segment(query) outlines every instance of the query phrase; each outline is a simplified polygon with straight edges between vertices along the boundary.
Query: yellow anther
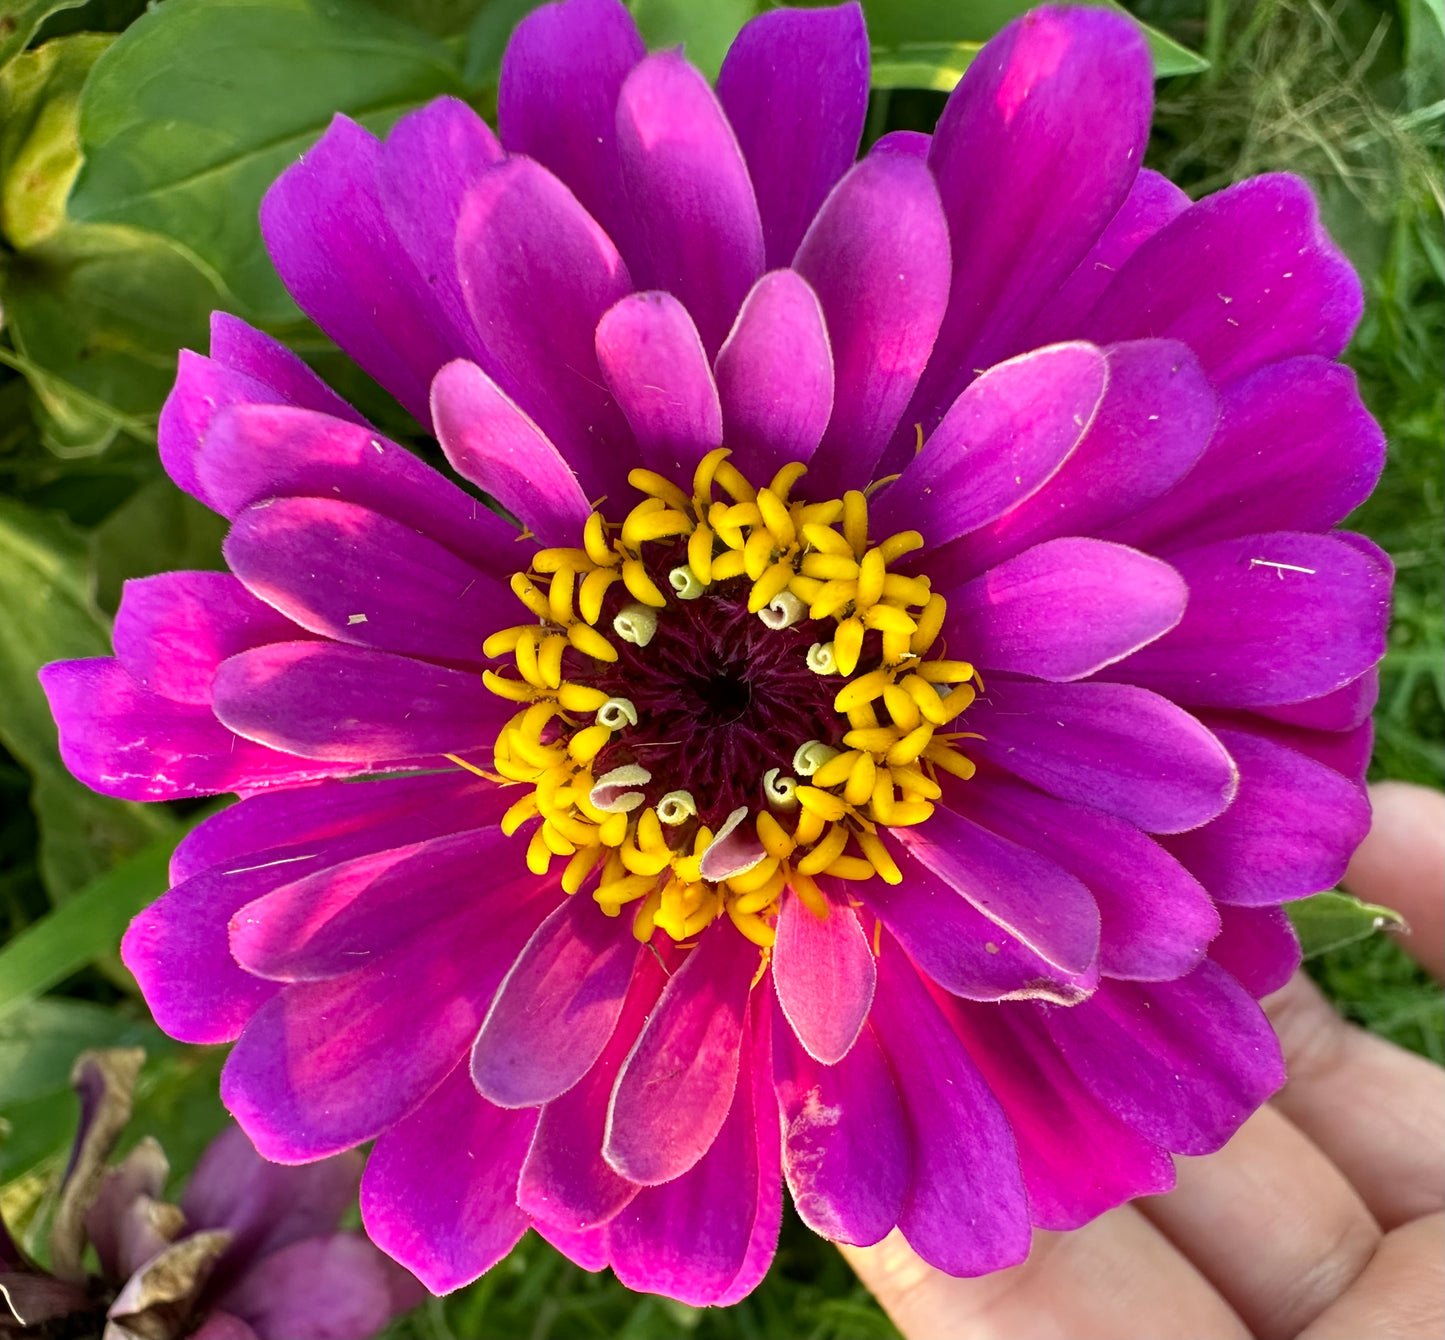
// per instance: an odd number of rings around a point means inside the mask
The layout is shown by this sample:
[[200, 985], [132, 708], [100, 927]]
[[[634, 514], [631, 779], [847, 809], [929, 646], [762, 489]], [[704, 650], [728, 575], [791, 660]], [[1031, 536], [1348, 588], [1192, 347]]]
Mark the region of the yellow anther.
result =
[[533, 571], [539, 574], [548, 574], [568, 569], [578, 572], [585, 572], [591, 570], [593, 563], [590, 556], [585, 549], [569, 548], [552, 548], [538, 551], [533, 557], [531, 566]]
[[712, 580], [715, 584], [744, 574], [744, 556], [740, 549], [727, 551], [712, 561]]
[[707, 524], [698, 524], [689, 537], [687, 547], [688, 565], [703, 585], [711, 584], [712, 576], [714, 532]]
[[[736, 899], [737, 910], [746, 914], [763, 914], [774, 905], [782, 893], [786, 884], [784, 872], [781, 868], [775, 868], [763, 885], [756, 889], [738, 895]], [[736, 892], [735, 883], [730, 880], [729, 887], [730, 891]]]
[[843, 743], [851, 748], [880, 754], [885, 753], [899, 738], [897, 731], [890, 727], [855, 728], [844, 735]]
[[783, 860], [790, 856], [796, 845], [793, 839], [767, 810], [760, 810], [754, 817], [756, 831], [759, 839], [768, 855], [778, 860]]
[[596, 629], [585, 623], [574, 623], [567, 630], [568, 641], [577, 650], [595, 659], [611, 663], [617, 660], [618, 653], [608, 640]]
[[894, 725], [906, 732], [920, 724], [921, 716], [919, 705], [912, 696], [897, 684], [889, 683], [883, 688], [883, 703]]
[[491, 659], [512, 653], [523, 636], [531, 631], [527, 626], [514, 626], [499, 631], [486, 638], [483, 644], [483, 654]]
[[886, 575], [886, 563], [881, 549], [875, 547], [867, 551], [859, 562], [858, 569], [856, 604], [861, 609], [865, 609], [875, 604], [882, 597]]
[[662, 508], [643, 513], [635, 509], [623, 523], [621, 539], [624, 546], [633, 552], [645, 543], [690, 532], [694, 523], [683, 512], [668, 508]]
[[482, 676], [484, 684], [491, 692], [500, 697], [514, 702], [531, 702], [536, 695], [536, 689], [531, 685], [521, 681], [505, 679], [498, 674], [489, 670], [484, 670]]
[[809, 524], [817, 524], [830, 527], [840, 521], [844, 513], [844, 506], [841, 499], [834, 498], [820, 503], [805, 504], [798, 511], [797, 523], [801, 526]]
[[570, 568], [562, 568], [552, 576], [548, 590], [548, 616], [553, 623], [563, 626], [571, 622], [573, 617], [573, 597], [575, 574]]
[[831, 617], [853, 601], [857, 583], [851, 579], [832, 579], [821, 583], [814, 595], [810, 606], [809, 617], [815, 620], [819, 620]]
[[914, 702], [923, 718], [937, 725], [944, 723], [944, 701], [933, 686], [916, 674], [910, 674], [900, 681], [899, 686]]
[[792, 871], [788, 878], [788, 884], [810, 912], [821, 920], [826, 920], [830, 910], [828, 900], [811, 877]]
[[842, 854], [847, 845], [849, 833], [842, 825], [834, 823], [818, 843], [792, 865], [799, 873], [810, 876], [820, 874]]
[[756, 614], [761, 612], [777, 597], [785, 592], [793, 575], [792, 565], [786, 561], [779, 561], [768, 568], [756, 579], [749, 595], [748, 608], [750, 612]]
[[889, 769], [897, 786], [903, 791], [916, 798], [935, 800], [941, 798], [942, 790], [940, 786], [914, 765], [892, 765]]
[[900, 608], [885, 604], [875, 604], [865, 610], [862, 616], [863, 627], [883, 632], [900, 634], [904, 640], [901, 645], [906, 650], [909, 645], [907, 640], [916, 630], [917, 626], [914, 620]]
[[644, 468], [635, 468], [629, 472], [628, 481], [638, 492], [662, 500], [667, 507], [685, 513], [690, 506], [691, 501], [681, 489], [665, 476]]
[[546, 846], [553, 854], [561, 856], [570, 856], [575, 854], [576, 848], [560, 831], [556, 826], [549, 822], [544, 824], [539, 831]]
[[773, 538], [766, 529], [757, 528], [750, 533], [743, 547], [744, 569], [747, 575], [755, 582], [766, 572], [772, 563], [775, 550]]
[[776, 932], [756, 915], [741, 912], [734, 903], [728, 903], [727, 912], [734, 925], [746, 938], [763, 948], [771, 948], [776, 939]]
[[594, 724], [573, 734], [568, 742], [567, 752], [577, 763], [590, 764], [610, 741], [612, 732], [606, 725]]
[[673, 856], [665, 847], [659, 851], [641, 851], [630, 837], [620, 848], [621, 859], [626, 869], [634, 875], [643, 876], [656, 876], [669, 867]]
[[846, 714], [850, 727], [854, 729], [870, 729], [879, 725], [878, 719], [874, 704], [870, 702], [855, 708]]
[[617, 558], [608, 541], [605, 524], [600, 513], [593, 512], [585, 523], [583, 535], [585, 551], [592, 562], [601, 566], [611, 566], [616, 564]]
[[972, 665], [963, 661], [938, 659], [921, 663], [916, 670], [919, 676], [927, 682], [934, 683], [961, 684], [973, 678], [974, 670]]
[[804, 575], [828, 581], [838, 580], [856, 582], [859, 571], [858, 563], [849, 555], [814, 552], [803, 555], [799, 569]]
[[931, 587], [928, 577], [910, 577], [897, 573], [890, 572], [885, 575], [883, 590], [883, 598], [904, 606], [925, 606], [931, 597]]
[[561, 686], [562, 664], [563, 656], [568, 645], [565, 635], [555, 634], [543, 639], [537, 656], [538, 672], [543, 684], [549, 689], [556, 690]]
[[795, 461], [787, 464], [780, 468], [767, 486], [782, 502], [787, 503], [792, 486], [806, 473], [807, 467], [804, 463]]
[[693, 480], [693, 496], [695, 501], [707, 502], [711, 500], [713, 483], [718, 469], [731, 453], [729, 449], [720, 447], [708, 453], [699, 463], [695, 470]]
[[539, 629], [531, 630], [530, 636], [521, 639], [515, 652], [515, 662], [518, 670], [524, 680], [538, 688], [547, 687], [543, 680], [537, 657], [538, 648], [541, 638]]
[[562, 684], [557, 694], [557, 700], [561, 707], [570, 712], [583, 713], [591, 713], [600, 709], [609, 699], [609, 695], [603, 690], [589, 686], [569, 682]]
[[857, 707], [879, 698], [892, 681], [888, 670], [880, 668], [853, 680], [837, 693], [834, 700], [834, 710], [845, 714]]
[[902, 882], [902, 873], [877, 834], [860, 833], [854, 835], [856, 841], [874, 870], [888, 883], [896, 885]]
[[868, 513], [866, 497], [860, 490], [848, 490], [843, 497], [843, 533], [856, 557], [860, 559], [866, 550], [868, 541]]
[[910, 639], [910, 649], [916, 654], [922, 656], [928, 652], [941, 632], [946, 613], [946, 602], [943, 596], [935, 593], [931, 595], [916, 619], [917, 629]]
[[924, 723], [906, 734], [887, 750], [886, 761], [890, 764], [910, 764], [919, 757], [932, 739], [934, 728], [931, 723]]
[[620, 847], [628, 833], [628, 814], [624, 812], [615, 812], [607, 815], [604, 821], [599, 825], [598, 832], [599, 840], [608, 847]]
[[527, 821], [537, 815], [538, 811], [535, 793], [529, 793], [509, 807], [505, 812], [500, 822], [500, 828], [505, 835], [512, 836]]
[[871, 878], [875, 872], [871, 863], [863, 858], [845, 855], [837, 857], [822, 873], [837, 878], [859, 881]]
[[820, 553], [852, 558], [852, 549], [845, 538], [831, 527], [818, 523], [810, 522], [803, 525], [802, 534], [805, 541], [812, 549]]
[[961, 684], [954, 686], [944, 699], [943, 710], [944, 724], [950, 723], [973, 703], [976, 695], [971, 685]]
[[845, 675], [851, 675], [856, 668], [861, 653], [864, 634], [863, 623], [857, 617], [851, 617], [838, 624], [834, 634], [833, 644], [834, 652], [839, 671]]
[[843, 800], [851, 806], [860, 807], [866, 804], [872, 796], [877, 768], [872, 755], [861, 752], [844, 786]]
[[842, 785], [852, 773], [855, 764], [863, 756], [861, 752], [855, 750], [844, 753], [831, 751], [833, 756], [817, 767], [812, 778], [814, 785], [825, 788]]
[[510, 588], [520, 601], [539, 619], [546, 620], [549, 616], [549, 604], [546, 596], [531, 580], [525, 573], [515, 573], [510, 580]]
[[756, 488], [728, 461], [721, 461], [718, 466], [713, 477], [716, 483], [737, 502], [752, 502], [756, 496]]
[[797, 823], [794, 828], [793, 837], [798, 847], [805, 848], [818, 840], [827, 828], [828, 821], [818, 814], [810, 810], [800, 810]]
[[561, 885], [566, 893], [575, 895], [602, 857], [604, 850], [599, 844], [588, 847], [580, 847], [568, 862], [561, 879]]
[[566, 755], [565, 750], [549, 747], [520, 730], [509, 730], [506, 736], [508, 745], [513, 759], [529, 764], [538, 769], [546, 769], [551, 768], [562, 762]]
[[546, 874], [554, 854], [547, 845], [543, 836], [545, 829], [545, 825], [533, 834], [528, 844], [526, 855], [526, 863], [532, 874], [541, 875]]
[[901, 667], [904, 662], [915, 658], [909, 648], [909, 635], [905, 633], [883, 632], [881, 639], [881, 650], [883, 663], [896, 668]]
[[906, 554], [920, 549], [925, 545], [922, 535], [916, 531], [903, 531], [895, 534], [887, 538], [880, 544], [879, 548], [886, 562], [891, 563]]
[[794, 793], [804, 809], [830, 822], [840, 820], [847, 814], [847, 808], [843, 801], [836, 796], [815, 786], [800, 785]]
[[769, 856], [742, 874], [728, 878], [727, 884], [730, 891], [738, 895], [756, 892], [769, 883], [780, 871], [780, 858]]
[[656, 914], [661, 904], [661, 892], [655, 889], [641, 905], [634, 920], [632, 929], [634, 937], [641, 943], [646, 943], [651, 937], [654, 931]]
[[619, 568], [612, 568], [598, 568], [588, 574], [583, 580], [577, 601], [579, 613], [588, 624], [596, 624], [601, 615], [603, 603], [607, 591], [612, 584], [622, 578]]
[[756, 506], [760, 514], [762, 523], [772, 535], [777, 548], [784, 549], [793, 545], [797, 537], [796, 527], [785, 503], [770, 488], [764, 488], [757, 493]]
[[964, 780], [972, 779], [976, 771], [976, 766], [972, 760], [941, 742], [935, 741], [924, 751], [924, 755], [932, 765]]
[[636, 600], [644, 604], [658, 608], [665, 608], [667, 601], [663, 594], [648, 575], [645, 567], [640, 559], [630, 558], [623, 561], [622, 568], [623, 580], [628, 590]]
[[892, 827], [913, 826], [924, 822], [934, 813], [934, 805], [925, 801], [899, 801], [895, 802], [891, 808], [887, 824]]

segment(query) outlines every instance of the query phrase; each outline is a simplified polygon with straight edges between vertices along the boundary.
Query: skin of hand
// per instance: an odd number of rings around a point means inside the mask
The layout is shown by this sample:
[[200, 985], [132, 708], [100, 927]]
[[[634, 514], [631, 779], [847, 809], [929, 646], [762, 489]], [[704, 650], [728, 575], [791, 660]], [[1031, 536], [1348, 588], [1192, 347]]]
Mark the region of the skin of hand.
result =
[[[1183, 1340], [1276, 1340], [1402, 1340], [1445, 1336], [1445, 1070], [1342, 1021], [1303, 973], [1263, 1003], [1281, 1038], [1291, 1078], [1274, 1100], [1249, 1119], [1225, 1149], [1204, 1158], [1177, 1158], [1177, 1189], [1121, 1207], [1070, 1234], [1036, 1231], [1031, 1256], [1019, 1266], [977, 1279], [952, 1279], [921, 1261], [896, 1231], [874, 1247], [841, 1250], [908, 1340]], [[1344, 884], [1360, 898], [1397, 908], [1412, 929], [1403, 946], [1437, 978], [1445, 974], [1445, 795], [1403, 782], [1372, 786], [1373, 829], [1350, 864]]]

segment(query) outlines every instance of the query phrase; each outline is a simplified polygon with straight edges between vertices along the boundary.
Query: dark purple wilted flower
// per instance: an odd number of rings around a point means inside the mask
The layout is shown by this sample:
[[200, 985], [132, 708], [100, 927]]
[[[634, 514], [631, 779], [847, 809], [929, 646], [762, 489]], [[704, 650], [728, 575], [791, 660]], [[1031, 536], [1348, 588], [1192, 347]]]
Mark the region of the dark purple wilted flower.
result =
[[1259, 177], [1195, 204], [1141, 164], [1151, 107], [1151, 63], [1133, 24], [1102, 9], [1038, 9], [988, 44], [951, 98], [934, 135], [890, 134], [855, 164], [869, 81], [860, 9], [771, 11], [741, 30], [714, 89], [675, 51], [649, 55], [617, 0], [566, 0], [521, 23], [502, 66], [498, 139], [462, 104], [443, 99], [401, 120], [382, 144], [344, 117], [271, 189], [261, 217], [272, 258], [303, 310], [437, 435], [452, 467], [522, 521], [523, 534], [365, 423], [283, 347], [218, 315], [209, 358], [186, 353], [161, 425], [161, 452], [175, 481], [231, 520], [226, 573], [176, 573], [127, 585], [111, 659], [57, 664], [44, 673], [70, 767], [96, 788], [133, 799], [241, 792], [176, 852], [172, 890], [133, 924], [123, 950], [163, 1028], [196, 1043], [234, 1040], [224, 1099], [266, 1157], [301, 1164], [375, 1138], [360, 1197], [371, 1238], [440, 1292], [475, 1278], [532, 1226], [582, 1264], [694, 1303], [728, 1303], [754, 1287], [773, 1255], [785, 1176], [800, 1215], [826, 1237], [863, 1245], [894, 1228], [944, 1271], [974, 1275], [1022, 1260], [1034, 1226], [1063, 1229], [1172, 1182], [1170, 1153], [1214, 1150], [1282, 1081], [1281, 1055], [1254, 998], [1284, 981], [1299, 954], [1279, 902], [1330, 886], [1368, 823], [1361, 783], [1390, 576], [1374, 545], [1331, 530], [1371, 489], [1383, 444], [1337, 357], [1361, 311], [1359, 287], [1297, 179]]
[[[146, 1136], [113, 1168], [105, 1164], [130, 1115], [132, 1090], [144, 1056], [139, 1050], [83, 1053], [72, 1075], [83, 1109], [72, 1156], [62, 1183], [50, 1234], [51, 1268], [43, 1271], [25, 1256], [0, 1222], [0, 1337], [104, 1334], [105, 1340], [350, 1340], [375, 1334], [421, 1296], [417, 1282], [358, 1233], [337, 1231], [337, 1223], [356, 1195], [362, 1167], [359, 1154], [343, 1153], [300, 1168], [281, 1167], [260, 1158], [242, 1131], [230, 1125], [207, 1147], [178, 1206], [162, 1200], [169, 1169], [165, 1153]], [[90, 1274], [83, 1257], [87, 1243], [94, 1248], [100, 1275]]]

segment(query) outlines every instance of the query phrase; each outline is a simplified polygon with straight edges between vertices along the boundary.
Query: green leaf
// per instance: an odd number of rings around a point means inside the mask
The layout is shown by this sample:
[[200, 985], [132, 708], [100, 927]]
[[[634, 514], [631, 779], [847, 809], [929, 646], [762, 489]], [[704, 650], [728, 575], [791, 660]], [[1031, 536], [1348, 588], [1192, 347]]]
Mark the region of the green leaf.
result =
[[1300, 940], [1303, 956], [1309, 958], [1366, 938], [1384, 928], [1397, 929], [1405, 927], [1404, 919], [1391, 908], [1366, 903], [1342, 891], [1327, 891], [1285, 905], [1285, 909]]
[[0, 70], [23, 51], [35, 36], [45, 19], [57, 12], [78, 7], [87, 0], [0, 0]]
[[143, 1046], [150, 1050], [163, 1038], [153, 1025], [132, 1019], [117, 1011], [85, 1001], [54, 997], [32, 1001], [14, 1008], [0, 1020], [0, 1112], [19, 1101], [68, 1088], [71, 1068], [76, 1055], [87, 1048]]
[[373, 130], [383, 130], [408, 110], [442, 93], [462, 93], [461, 75], [449, 50], [433, 37], [352, 0], [166, 0], [132, 25], [99, 60], [82, 96], [81, 141], [86, 159], [70, 202], [71, 217], [84, 222], [124, 224], [163, 234], [201, 261], [252, 319], [279, 324], [299, 316], [264, 252], [256, 217], [262, 194], [280, 172], [316, 140], [336, 112], [345, 112]]
[[32, 800], [41, 828], [40, 866], [52, 898], [62, 899], [88, 883], [120, 857], [132, 853], [159, 834], [175, 831], [164, 809], [143, 807], [94, 794], [70, 776], [59, 758], [55, 728], [36, 675], [41, 666], [53, 660], [105, 655], [109, 652], [108, 629], [88, 597], [86, 586], [88, 554], [83, 538], [65, 522], [0, 497], [0, 626], [6, 630], [0, 641], [0, 740], [30, 771], [36, 782]]
[[917, 88], [947, 93], [952, 91], [983, 44], [976, 42], [938, 42], [934, 43], [906, 43], [894, 49], [878, 48], [872, 52], [871, 85], [874, 89]]
[[711, 79], [715, 79], [727, 50], [739, 30], [757, 11], [755, 0], [630, 0], [630, 8], [649, 50], [683, 44], [689, 60]]

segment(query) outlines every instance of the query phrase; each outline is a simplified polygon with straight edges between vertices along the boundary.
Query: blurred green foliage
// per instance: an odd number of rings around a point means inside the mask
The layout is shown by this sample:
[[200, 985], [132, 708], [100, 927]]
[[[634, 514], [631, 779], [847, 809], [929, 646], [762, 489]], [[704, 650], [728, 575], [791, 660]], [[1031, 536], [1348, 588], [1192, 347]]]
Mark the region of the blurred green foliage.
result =
[[[377, 131], [436, 93], [456, 93], [489, 115], [506, 37], [531, 0], [5, 0], [0, 5], [0, 801], [0, 1209], [20, 1226], [43, 1209], [50, 1178], [63, 1158], [75, 1105], [65, 1082], [71, 1057], [85, 1045], [141, 1043], [151, 1052], [129, 1140], [155, 1133], [183, 1175], [224, 1118], [216, 1094], [220, 1051], [175, 1045], [156, 1031], [113, 952], [126, 917], [162, 888], [164, 856], [195, 814], [99, 798], [68, 777], [34, 675], [46, 660], [107, 652], [109, 623], [124, 579], [174, 567], [218, 566], [223, 524], [168, 483], [155, 458], [155, 422], [181, 347], [205, 347], [207, 312], [226, 306], [285, 338], [386, 430], [426, 450], [415, 426], [304, 320], [279, 285], [262, 250], [255, 212], [266, 185], [343, 110]], [[1445, 19], [1436, 0], [1130, 0], [1127, 7], [1149, 25], [1161, 86], [1149, 161], [1197, 195], [1266, 169], [1301, 172], [1319, 192], [1328, 225], [1361, 270], [1370, 302], [1348, 357], [1390, 441], [1385, 480], [1353, 522], [1390, 551], [1400, 575], [1377, 722], [1376, 774], [1445, 785], [1445, 255], [1440, 160], [1445, 141]], [[484, 1280], [397, 1323], [394, 1336], [878, 1337], [894, 1332], [833, 1251], [788, 1216], [776, 1265], [757, 1293], [732, 1309], [701, 1311], [628, 1292], [609, 1275], [588, 1276], [532, 1234]], [[1024, 6], [1012, 0], [864, 0], [876, 57], [868, 138], [899, 128], [929, 130], [979, 42]], [[1305, 912], [1318, 954], [1310, 969], [1349, 1017], [1438, 1061], [1445, 1057], [1441, 994], [1357, 905], [1325, 898]], [[679, 42], [710, 73], [760, 0], [631, 0], [651, 45]]]

